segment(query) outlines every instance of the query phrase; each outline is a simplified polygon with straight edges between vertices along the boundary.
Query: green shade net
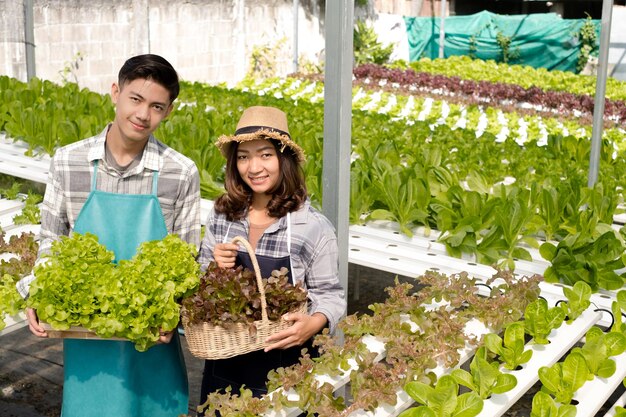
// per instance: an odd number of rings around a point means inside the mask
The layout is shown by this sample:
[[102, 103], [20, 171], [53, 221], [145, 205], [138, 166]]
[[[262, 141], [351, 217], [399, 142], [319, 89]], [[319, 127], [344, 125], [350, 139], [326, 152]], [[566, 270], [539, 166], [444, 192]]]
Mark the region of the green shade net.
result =
[[[511, 39], [509, 47], [508, 63], [529, 65], [537, 68], [542, 67], [552, 70], [575, 71], [581, 44], [576, 36], [587, 19], [563, 19], [555, 13], [520, 15], [499, 15], [486, 11], [471, 15], [446, 17], [444, 24], [445, 35], [444, 48], [444, 56], [461, 55], [468, 55], [485, 60], [503, 61], [503, 50], [498, 40], [498, 33]], [[433, 59], [439, 57], [439, 44], [440, 18], [422, 17], [404, 17], [407, 29], [410, 61], [415, 61], [424, 57]], [[594, 23], [599, 40], [600, 20], [591, 20]]]

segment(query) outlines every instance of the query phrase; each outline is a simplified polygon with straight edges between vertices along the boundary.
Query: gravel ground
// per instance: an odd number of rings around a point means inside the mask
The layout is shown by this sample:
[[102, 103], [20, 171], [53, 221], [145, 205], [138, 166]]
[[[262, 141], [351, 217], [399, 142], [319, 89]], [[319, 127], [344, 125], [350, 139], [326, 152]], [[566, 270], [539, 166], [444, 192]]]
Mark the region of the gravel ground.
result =
[[[32, 336], [27, 328], [23, 328], [0, 338], [0, 417], [56, 417], [60, 416], [63, 378], [62, 361], [62, 339], [42, 339]], [[189, 380], [190, 400], [190, 415], [194, 415], [198, 400], [202, 375], [203, 360], [193, 357], [187, 348], [183, 347]], [[185, 338], [180, 339], [185, 343]]]
[[[63, 376], [62, 375], [62, 344], [60, 339], [40, 339], [31, 335], [27, 328], [24, 328], [0, 337], [0, 417], [56, 417], [60, 415]], [[374, 302], [382, 302], [386, 297], [385, 288], [393, 285], [395, 275], [355, 265], [350, 265], [350, 275], [348, 293], [348, 314], [368, 312], [367, 306]], [[190, 384], [190, 415], [195, 415], [202, 372], [203, 361], [194, 357], [184, 348]], [[511, 408], [503, 415], [510, 417], [529, 417], [533, 394], [540, 388], [538, 384], [530, 390]], [[625, 390], [621, 389], [607, 403], [612, 405], [617, 398]], [[603, 416], [609, 409], [604, 406], [596, 416]], [[414, 281], [410, 278], [398, 277], [402, 281]]]
[[0, 337], [1, 344], [0, 349], [0, 385], [2, 394], [0, 398], [0, 417], [54, 417], [60, 415], [60, 405], [63, 379], [62, 374], [62, 345], [58, 339], [40, 339], [31, 335], [26, 327]]

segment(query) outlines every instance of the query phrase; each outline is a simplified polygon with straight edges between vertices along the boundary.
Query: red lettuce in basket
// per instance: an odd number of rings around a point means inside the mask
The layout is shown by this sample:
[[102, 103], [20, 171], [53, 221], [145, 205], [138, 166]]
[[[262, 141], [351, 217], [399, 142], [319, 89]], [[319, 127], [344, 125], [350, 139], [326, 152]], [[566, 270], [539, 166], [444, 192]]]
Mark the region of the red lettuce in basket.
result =
[[[190, 324], [198, 324], [205, 322], [228, 329], [239, 323], [254, 326], [254, 322], [262, 319], [261, 306], [261, 296], [254, 272], [240, 266], [235, 268], [222, 268], [212, 261], [208, 266], [206, 273], [201, 278], [199, 288], [193, 295], [183, 299], [182, 315], [188, 319]], [[270, 277], [262, 279], [266, 297], [268, 319], [272, 321], [279, 320], [281, 316], [298, 308], [307, 298], [307, 294], [300, 284], [292, 285], [289, 280], [286, 267], [272, 272]]]

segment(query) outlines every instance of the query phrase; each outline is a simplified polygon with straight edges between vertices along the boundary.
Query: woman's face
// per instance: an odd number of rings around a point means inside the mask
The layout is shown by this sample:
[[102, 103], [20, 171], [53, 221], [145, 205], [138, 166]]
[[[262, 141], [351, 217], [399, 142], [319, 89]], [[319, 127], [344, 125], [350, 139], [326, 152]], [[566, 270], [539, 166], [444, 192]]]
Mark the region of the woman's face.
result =
[[270, 141], [262, 139], [239, 143], [237, 153], [237, 168], [240, 175], [243, 180], [252, 190], [255, 195], [265, 195], [274, 188], [279, 179], [280, 165], [276, 149]]

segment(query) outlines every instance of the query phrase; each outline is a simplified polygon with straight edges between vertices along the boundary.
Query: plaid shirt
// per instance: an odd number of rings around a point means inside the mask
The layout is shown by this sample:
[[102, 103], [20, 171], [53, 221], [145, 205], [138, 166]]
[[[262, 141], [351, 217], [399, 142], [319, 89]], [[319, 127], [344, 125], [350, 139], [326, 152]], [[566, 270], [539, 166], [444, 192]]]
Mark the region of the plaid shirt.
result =
[[[330, 331], [334, 332], [337, 324], [346, 312], [346, 302], [343, 289], [338, 279], [338, 252], [337, 241], [333, 226], [328, 219], [312, 207], [308, 200], [301, 208], [291, 214], [291, 252], [287, 247], [287, 216], [283, 217], [268, 227], [257, 243], [255, 253], [261, 256], [278, 257], [290, 256], [294, 271], [292, 273], [296, 280], [302, 282], [308, 291], [309, 303], [308, 310], [310, 315], [319, 311], [327, 317]], [[199, 261], [204, 269], [213, 258], [213, 249], [216, 243], [229, 242], [236, 236], [248, 237], [249, 225], [246, 217], [240, 221], [228, 222], [224, 214], [217, 214], [213, 209], [207, 219], [205, 233], [200, 250]], [[239, 250], [245, 251], [245, 247]]]
[[[91, 190], [94, 162], [99, 161], [97, 180], [97, 189], [105, 192], [127, 194], [152, 194], [153, 171], [158, 171], [158, 198], [169, 234], [178, 234], [181, 239], [199, 246], [200, 240], [200, 206], [199, 173], [193, 161], [170, 148], [150, 136], [138, 165], [122, 174], [105, 162], [105, 140], [110, 124], [100, 133], [93, 137], [71, 144], [59, 149], [52, 159], [48, 176], [48, 182], [41, 210], [41, 226], [38, 259], [49, 252], [53, 241], [64, 235], [69, 235], [73, 229], [75, 221]], [[25, 297], [28, 292], [28, 286], [33, 279], [32, 275], [18, 282], [18, 291]]]

